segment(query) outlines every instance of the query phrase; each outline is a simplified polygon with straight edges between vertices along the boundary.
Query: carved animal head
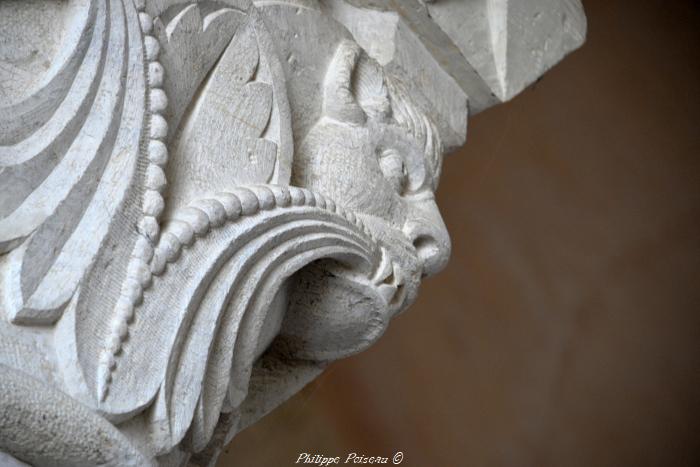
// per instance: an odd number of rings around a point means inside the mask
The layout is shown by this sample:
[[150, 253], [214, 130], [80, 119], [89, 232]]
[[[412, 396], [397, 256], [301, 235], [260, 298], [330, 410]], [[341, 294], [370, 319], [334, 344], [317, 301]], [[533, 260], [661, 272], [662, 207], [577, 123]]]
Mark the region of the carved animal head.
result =
[[[407, 307], [415, 298], [422, 277], [434, 274], [444, 267], [450, 254], [450, 240], [434, 199], [442, 158], [442, 146], [436, 127], [412, 102], [402, 85], [386, 76], [380, 66], [365, 54], [355, 42], [344, 41], [339, 46], [329, 66], [323, 88], [323, 114], [295, 151], [292, 184], [323, 194], [361, 218], [379, 244], [385, 256], [380, 293], [385, 299], [383, 303], [368, 301], [366, 293], [351, 280], [328, 264], [308, 268], [299, 275], [305, 294], [299, 294], [300, 304], [293, 299], [282, 333], [303, 334], [308, 357], [338, 356], [362, 349], [382, 333], [390, 317]], [[313, 352], [315, 341], [326, 344], [330, 342], [354, 342], [343, 352]], [[376, 319], [376, 333], [367, 333], [367, 324]], [[310, 329], [318, 336], [309, 335]]]
[[419, 260], [419, 273], [424, 276], [433, 275], [445, 266], [450, 252], [450, 241], [433, 196], [439, 178], [443, 149], [437, 129], [430, 119], [415, 106], [403, 86], [384, 74], [382, 68], [362, 51], [356, 43], [344, 40], [339, 46], [329, 67], [324, 85], [323, 116], [304, 139], [296, 152], [292, 183], [327, 195], [343, 206], [363, 216], [367, 223], [382, 231], [377, 233], [381, 239], [388, 230], [400, 230], [407, 241], [414, 247]]

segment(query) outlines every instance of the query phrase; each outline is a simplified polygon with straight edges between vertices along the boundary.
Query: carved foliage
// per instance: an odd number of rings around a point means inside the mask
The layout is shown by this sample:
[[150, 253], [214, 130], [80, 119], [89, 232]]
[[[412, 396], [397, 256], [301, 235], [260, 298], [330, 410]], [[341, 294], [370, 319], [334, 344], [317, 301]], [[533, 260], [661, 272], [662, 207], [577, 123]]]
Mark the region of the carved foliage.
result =
[[143, 40], [136, 11], [130, 1], [113, 0], [107, 2], [93, 1], [86, 4], [94, 23], [76, 44], [74, 55], [81, 56], [80, 65], [58, 72], [57, 78], [67, 85], [67, 92], [43, 95], [44, 105], [56, 109], [29, 134], [11, 144], [0, 147], [0, 161], [3, 167], [0, 186], [0, 248], [6, 251], [14, 249], [9, 258], [9, 273], [5, 274], [5, 304], [9, 317], [19, 323], [49, 323], [55, 320], [87, 271], [94, 262], [100, 247], [106, 242], [130, 229], [129, 221], [139, 215], [140, 202], [134, 198], [131, 189], [139, 176], [139, 148], [146, 116], [146, 84], [144, 79]]
[[[299, 147], [297, 182], [312, 189], [286, 186], [291, 179], [291, 124], [282, 68], [259, 13], [249, 2], [163, 2], [155, 20], [138, 1], [92, 1], [87, 6], [95, 27], [85, 29], [61, 77], [73, 73], [63, 91], [52, 94], [55, 111], [22, 140], [16, 132], [0, 141], [18, 140], [0, 148], [0, 160], [13, 189], [1, 191], [0, 246], [10, 252], [4, 270], [4, 307], [14, 324], [54, 324], [70, 300], [69, 311], [58, 326], [75, 341], [65, 345], [79, 366], [71, 374], [73, 395], [115, 424], [133, 422], [152, 456], [166, 454], [179, 444], [196, 453], [210, 444], [222, 411], [227, 411], [226, 436], [238, 430], [254, 366], [275, 335], [291, 357], [319, 363], [362, 350], [380, 336], [391, 317], [414, 299], [421, 271], [430, 272], [406, 226], [415, 221], [418, 202], [407, 197], [419, 192], [426, 212], [433, 209], [431, 191], [441, 156], [439, 138], [431, 134], [432, 125], [385, 82], [383, 70], [350, 41], [342, 41], [331, 60], [322, 87], [322, 116]], [[418, 180], [404, 183], [409, 171]], [[424, 216], [422, 226], [438, 222]], [[444, 240], [436, 248], [445, 257]], [[266, 328], [270, 315], [277, 327]]]

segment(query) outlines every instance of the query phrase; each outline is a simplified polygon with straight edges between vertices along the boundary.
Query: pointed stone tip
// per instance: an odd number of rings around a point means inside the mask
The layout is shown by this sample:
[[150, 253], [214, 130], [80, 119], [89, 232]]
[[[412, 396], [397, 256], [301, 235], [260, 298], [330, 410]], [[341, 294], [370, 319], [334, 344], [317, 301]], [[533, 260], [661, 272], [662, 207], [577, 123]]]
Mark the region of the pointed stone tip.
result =
[[97, 396], [99, 404], [105, 402], [109, 392], [109, 385], [111, 381], [111, 372], [109, 368], [106, 364], [100, 363], [98, 368], [97, 381]]
[[100, 403], [104, 403], [106, 399], [108, 391], [108, 387], [107, 386], [103, 381], [98, 389], [98, 399]]
[[586, 38], [587, 20], [580, 0], [526, 0], [518, 2], [509, 2], [508, 7], [506, 57], [503, 101], [509, 100], [516, 96], [564, 58], [583, 44]]

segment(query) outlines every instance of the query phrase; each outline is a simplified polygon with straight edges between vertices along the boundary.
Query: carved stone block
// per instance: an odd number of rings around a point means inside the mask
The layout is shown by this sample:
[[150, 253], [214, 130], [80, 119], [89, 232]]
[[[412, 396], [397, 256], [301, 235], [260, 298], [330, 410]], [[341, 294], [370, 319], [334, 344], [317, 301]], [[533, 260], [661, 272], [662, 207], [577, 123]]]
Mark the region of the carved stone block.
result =
[[465, 143], [467, 115], [512, 97], [585, 39], [585, 19], [579, 1], [527, 0], [423, 1], [345, 0], [209, 0], [49, 0], [0, 2], [0, 403], [0, 452], [32, 465], [211, 465], [223, 445], [318, 375], [329, 362], [364, 350], [381, 336], [391, 319], [414, 301], [422, 278], [445, 267], [451, 242], [434, 200], [444, 153]]

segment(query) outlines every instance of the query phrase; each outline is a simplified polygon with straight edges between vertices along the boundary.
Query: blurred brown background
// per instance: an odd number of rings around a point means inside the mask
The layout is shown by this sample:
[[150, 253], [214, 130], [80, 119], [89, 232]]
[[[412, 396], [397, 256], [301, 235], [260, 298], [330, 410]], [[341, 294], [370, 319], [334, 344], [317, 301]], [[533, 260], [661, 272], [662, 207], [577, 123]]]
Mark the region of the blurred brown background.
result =
[[291, 466], [301, 451], [343, 457], [350, 452], [387, 456], [404, 451], [404, 466], [700, 466], [700, 371], [700, 2], [691, 0], [584, 0], [589, 20], [589, 42], [514, 101], [472, 118], [466, 148], [447, 159], [438, 198], [453, 241], [453, 257], [446, 271], [425, 283], [419, 301], [393, 324], [382, 340], [366, 353], [334, 364], [326, 374], [261, 422], [238, 436], [219, 460], [219, 467]]

